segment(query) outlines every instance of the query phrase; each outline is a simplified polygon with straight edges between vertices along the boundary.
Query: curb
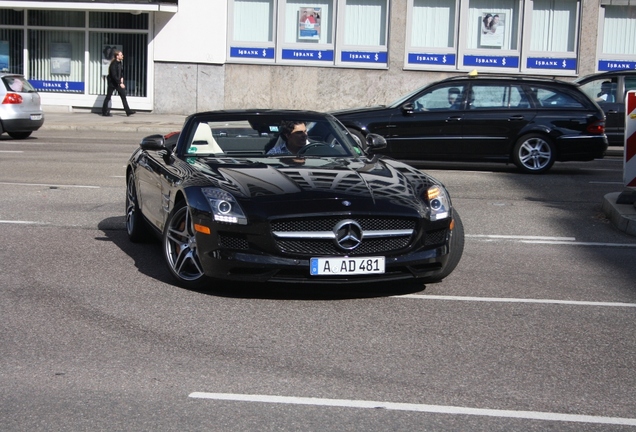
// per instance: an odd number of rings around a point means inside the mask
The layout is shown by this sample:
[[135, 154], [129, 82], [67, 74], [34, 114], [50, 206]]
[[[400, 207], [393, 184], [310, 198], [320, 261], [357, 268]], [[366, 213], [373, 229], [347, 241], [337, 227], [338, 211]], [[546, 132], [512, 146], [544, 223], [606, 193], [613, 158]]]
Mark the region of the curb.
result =
[[615, 227], [621, 231], [631, 235], [636, 236], [636, 207], [632, 204], [617, 204], [616, 201], [621, 192], [613, 192], [605, 195], [602, 207], [604, 213]]

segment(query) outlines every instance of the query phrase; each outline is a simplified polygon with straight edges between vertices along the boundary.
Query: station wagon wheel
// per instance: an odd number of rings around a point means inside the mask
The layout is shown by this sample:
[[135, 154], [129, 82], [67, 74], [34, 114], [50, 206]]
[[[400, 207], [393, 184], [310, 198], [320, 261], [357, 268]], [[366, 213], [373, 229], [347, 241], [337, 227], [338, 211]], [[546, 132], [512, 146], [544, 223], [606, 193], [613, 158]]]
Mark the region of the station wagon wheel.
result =
[[141, 242], [147, 239], [149, 233], [149, 229], [146, 222], [140, 212], [134, 179], [134, 174], [131, 172], [128, 177], [126, 199], [126, 227], [129, 238], [132, 242]]
[[185, 203], [179, 203], [171, 213], [166, 224], [163, 236], [164, 256], [171, 272], [181, 285], [190, 288], [199, 288], [203, 286], [207, 280], [202, 268], [197, 252], [197, 247], [192, 220], [189, 209]]
[[515, 164], [520, 170], [526, 173], [538, 174], [543, 173], [550, 169], [554, 163], [555, 159], [555, 152], [554, 147], [547, 137], [539, 134], [530, 134], [520, 138], [514, 148], [512, 157]]
[[32, 132], [28, 131], [30, 132], [7, 132], [9, 136], [15, 139], [25, 139], [29, 137], [32, 133]]

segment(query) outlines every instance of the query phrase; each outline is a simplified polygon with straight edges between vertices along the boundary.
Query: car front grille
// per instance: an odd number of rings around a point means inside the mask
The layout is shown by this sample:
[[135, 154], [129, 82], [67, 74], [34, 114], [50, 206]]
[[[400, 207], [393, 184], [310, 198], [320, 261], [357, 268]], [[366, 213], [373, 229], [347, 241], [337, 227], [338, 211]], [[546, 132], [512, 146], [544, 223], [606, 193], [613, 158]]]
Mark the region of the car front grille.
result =
[[[332, 217], [326, 218], [295, 220], [283, 220], [271, 222], [271, 227], [277, 248], [283, 253], [306, 256], [323, 256], [327, 255], [336, 256], [354, 256], [391, 253], [407, 248], [413, 238], [418, 221], [411, 219], [387, 218], [342, 218]], [[345, 220], [351, 220], [358, 224], [362, 231], [362, 239], [359, 245], [353, 249], [345, 250], [338, 246], [338, 242], [333, 238], [323, 238], [333, 234], [335, 226]], [[290, 237], [281, 237], [286, 233], [295, 233]]]
[[449, 229], [444, 228], [444, 229], [433, 230], [426, 233], [425, 240], [425, 245], [432, 245], [441, 244], [445, 242], [447, 238]]
[[240, 237], [221, 234], [219, 234], [219, 243], [222, 248], [229, 249], [243, 250], [247, 250], [249, 247], [248, 241], [244, 238]]
[[[347, 218], [343, 217], [339, 218], [332, 217], [332, 218], [309, 219], [297, 220], [287, 220], [275, 221], [271, 223], [272, 231], [331, 231], [337, 223]], [[410, 219], [380, 218], [351, 218], [361, 225], [363, 230], [388, 230], [411, 229], [415, 229], [417, 221]]]

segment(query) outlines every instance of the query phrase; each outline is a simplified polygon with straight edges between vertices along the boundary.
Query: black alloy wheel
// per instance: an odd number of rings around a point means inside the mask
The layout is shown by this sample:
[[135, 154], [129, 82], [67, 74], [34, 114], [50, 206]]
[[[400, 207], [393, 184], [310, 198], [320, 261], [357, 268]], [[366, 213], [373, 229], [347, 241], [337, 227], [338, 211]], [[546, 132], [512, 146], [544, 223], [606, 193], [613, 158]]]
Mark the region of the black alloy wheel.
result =
[[183, 202], [179, 202], [175, 207], [169, 216], [166, 225], [163, 236], [163, 244], [164, 256], [171, 272], [181, 285], [187, 288], [201, 288], [208, 282], [209, 278], [205, 275], [197, 253], [197, 246], [194, 228], [188, 206]]

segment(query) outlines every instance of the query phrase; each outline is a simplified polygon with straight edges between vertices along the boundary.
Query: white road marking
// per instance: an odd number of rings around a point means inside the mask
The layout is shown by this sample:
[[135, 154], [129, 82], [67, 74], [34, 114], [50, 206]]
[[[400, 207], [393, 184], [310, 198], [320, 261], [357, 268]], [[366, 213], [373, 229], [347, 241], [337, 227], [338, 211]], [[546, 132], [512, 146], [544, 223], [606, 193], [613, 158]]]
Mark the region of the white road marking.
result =
[[508, 235], [486, 235], [466, 234], [465, 237], [470, 238], [500, 239], [521, 240], [551, 241], [574, 241], [577, 239], [573, 237], [564, 237], [542, 236], [530, 236]]
[[10, 220], [0, 220], [0, 223], [13, 224], [33, 224], [44, 225], [49, 224], [46, 222], [30, 221]]
[[632, 248], [636, 248], [636, 244], [607, 243], [595, 242], [573, 242], [551, 241], [536, 241], [526, 240], [520, 242], [530, 244], [538, 244], [561, 245], [571, 245], [582, 246], [605, 247], [611, 247]]
[[592, 242], [577, 242], [576, 238], [570, 237], [528, 236], [500, 235], [474, 235], [466, 234], [465, 237], [487, 242], [508, 241], [515, 241], [520, 243], [529, 244], [567, 245], [580, 246], [609, 247], [636, 248], [636, 243], [614, 243]]
[[636, 303], [610, 302], [579, 301], [573, 300], [536, 299], [514, 298], [473, 297], [465, 296], [424, 295], [422, 294], [406, 294], [404, 295], [391, 296], [395, 298], [407, 298], [423, 300], [436, 300], [459, 301], [485, 302], [514, 303], [556, 304], [563, 305], [591, 306], [608, 307], [619, 307], [636, 308]]
[[368, 409], [376, 409], [380, 408], [390, 410], [459, 415], [468, 415], [494, 417], [551, 421], [621, 425], [636, 426], [636, 418], [606, 417], [602, 416], [584, 415], [529, 411], [502, 410], [436, 405], [357, 400], [335, 399], [262, 395], [219, 393], [193, 392], [188, 396], [193, 398], [230, 401], [285, 404]]
[[24, 153], [24, 151], [20, 151], [6, 150], [0, 150], [0, 153]]
[[0, 181], [0, 185], [4, 185], [25, 186], [48, 187], [59, 188], [88, 188], [95, 189], [100, 188], [99, 186], [79, 185], [64, 185], [46, 184], [24, 183], [1, 182]]
[[609, 181], [591, 181], [588, 183], [593, 184], [607, 184], [618, 185], [622, 185], [623, 183], [624, 182], [620, 182], [616, 181], [617, 182]]

